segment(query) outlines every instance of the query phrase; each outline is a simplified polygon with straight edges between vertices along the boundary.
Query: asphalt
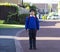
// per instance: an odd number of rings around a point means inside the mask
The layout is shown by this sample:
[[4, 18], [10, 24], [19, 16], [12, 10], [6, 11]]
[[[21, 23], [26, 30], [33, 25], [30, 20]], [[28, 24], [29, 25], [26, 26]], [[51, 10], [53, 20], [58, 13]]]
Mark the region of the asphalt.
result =
[[29, 43], [28, 42], [30, 41], [25, 40], [27, 41], [20, 41], [21, 44], [24, 52], [60, 52], [60, 41], [56, 41], [52, 40], [54, 41], [50, 40], [48, 41], [46, 40], [44, 41], [40, 40], [38, 41], [37, 39], [37, 50], [29, 50]]
[[0, 52], [16, 52], [15, 44], [14, 40], [10, 39], [0, 39]]
[[[16, 52], [16, 48], [15, 41], [14, 39], [8, 39], [4, 38], [6, 39], [0, 38], [0, 52]], [[15, 28], [0, 28], [0, 36], [16, 36], [16, 33], [21, 30], [23, 29]]]
[[24, 28], [0, 28], [0, 35], [5, 36], [16, 36], [16, 33]]
[[[60, 40], [38, 40], [36, 41], [36, 45], [37, 45], [37, 50], [29, 50], [29, 40], [19, 40], [20, 43], [23, 49], [24, 52], [60, 52]], [[51, 21], [40, 22], [40, 26], [41, 26], [39, 31], [38, 30], [37, 37], [56, 37], [57, 38], [60, 37], [60, 21], [52, 21], [52, 22]], [[18, 37], [28, 37], [28, 33], [26, 33], [26, 31], [23, 31], [24, 33], [20, 33], [20, 34], [18, 34]], [[53, 27], [58, 27], [58, 28], [53, 28]], [[56, 26], [56, 24], [59, 24]], [[46, 27], [45, 29], [44, 27]], [[43, 26], [43, 27], [42, 26]], [[59, 27], [58, 26], [59, 26]], [[42, 28], [41, 27], [42, 27]]]
[[[29, 40], [18, 40], [19, 44], [20, 44], [22, 49], [23, 49], [23, 52], [60, 52], [60, 40], [38, 40], [36, 41], [37, 45], [36, 43], [37, 47], [37, 50], [29, 50]], [[60, 37], [60, 21], [43, 21], [45, 22], [40, 22], [40, 29], [37, 34], [37, 37], [58, 37], [56, 38]], [[0, 52], [16, 52], [16, 49], [15, 40], [11, 39], [0, 39]], [[21, 32], [23, 33], [19, 32], [23, 29], [13, 29], [3, 28], [1, 29], [0, 30], [0, 36], [16, 36], [17, 35], [19, 37], [28, 37], [28, 33], [27, 35], [26, 31]], [[57, 27], [59, 28], [54, 28]], [[19, 52], [18, 50], [17, 52]], [[16, 41], [16, 43], [17, 43], [17, 42]], [[18, 44], [18, 46], [19, 46], [19, 45]], [[21, 50], [21, 49], [20, 48], [20, 50]]]

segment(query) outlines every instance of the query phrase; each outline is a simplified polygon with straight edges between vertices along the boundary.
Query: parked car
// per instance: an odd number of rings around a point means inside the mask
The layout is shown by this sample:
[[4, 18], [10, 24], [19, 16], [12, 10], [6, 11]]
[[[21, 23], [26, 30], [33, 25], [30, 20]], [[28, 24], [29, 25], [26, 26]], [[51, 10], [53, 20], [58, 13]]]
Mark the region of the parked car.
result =
[[57, 14], [59, 13], [53, 12], [51, 13], [47, 16], [48, 21], [49, 20], [59, 20], [60, 18], [60, 16]]

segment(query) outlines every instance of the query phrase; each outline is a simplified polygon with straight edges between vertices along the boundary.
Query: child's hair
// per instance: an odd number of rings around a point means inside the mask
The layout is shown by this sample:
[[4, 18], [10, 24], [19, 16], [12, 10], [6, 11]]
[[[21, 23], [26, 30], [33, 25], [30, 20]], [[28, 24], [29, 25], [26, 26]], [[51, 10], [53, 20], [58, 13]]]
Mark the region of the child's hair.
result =
[[30, 13], [32, 11], [36, 12], [36, 10], [34, 9], [30, 9]]

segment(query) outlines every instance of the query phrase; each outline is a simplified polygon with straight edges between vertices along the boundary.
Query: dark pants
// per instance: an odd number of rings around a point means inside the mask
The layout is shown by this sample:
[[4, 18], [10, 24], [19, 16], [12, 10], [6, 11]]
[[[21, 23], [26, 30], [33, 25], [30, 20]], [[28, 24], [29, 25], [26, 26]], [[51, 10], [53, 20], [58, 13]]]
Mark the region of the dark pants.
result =
[[30, 29], [29, 32], [29, 40], [30, 48], [36, 48], [36, 30]]

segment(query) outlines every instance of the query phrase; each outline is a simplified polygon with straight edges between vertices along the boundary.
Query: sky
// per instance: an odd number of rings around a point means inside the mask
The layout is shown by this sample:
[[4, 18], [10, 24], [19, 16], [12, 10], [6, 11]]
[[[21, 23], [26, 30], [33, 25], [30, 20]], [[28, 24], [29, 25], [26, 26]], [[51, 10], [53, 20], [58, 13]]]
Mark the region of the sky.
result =
[[34, 3], [58, 3], [58, 1], [60, 1], [60, 0], [22, 0], [25, 2]]

